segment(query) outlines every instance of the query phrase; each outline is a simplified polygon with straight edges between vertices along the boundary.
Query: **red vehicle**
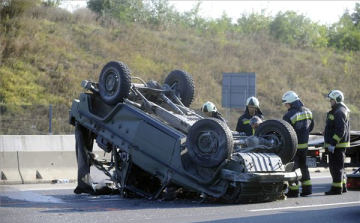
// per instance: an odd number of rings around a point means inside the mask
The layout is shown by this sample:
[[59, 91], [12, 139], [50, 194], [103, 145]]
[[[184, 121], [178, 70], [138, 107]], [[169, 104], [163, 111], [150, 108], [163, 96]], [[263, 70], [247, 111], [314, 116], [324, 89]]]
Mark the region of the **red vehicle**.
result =
[[347, 188], [350, 190], [360, 190], [360, 168], [359, 168], [351, 174], [347, 174]]

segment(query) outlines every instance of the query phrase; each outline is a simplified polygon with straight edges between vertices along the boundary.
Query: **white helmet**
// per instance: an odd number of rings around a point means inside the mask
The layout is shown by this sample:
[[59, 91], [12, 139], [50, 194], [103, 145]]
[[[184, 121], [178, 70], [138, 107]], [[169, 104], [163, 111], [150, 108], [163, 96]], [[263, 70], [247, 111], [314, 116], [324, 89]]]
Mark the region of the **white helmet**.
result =
[[217, 110], [216, 106], [211, 102], [209, 101], [205, 103], [204, 103], [202, 107], [201, 106], [201, 111], [204, 112], [216, 112]]
[[334, 99], [336, 103], [340, 103], [344, 101], [344, 96], [342, 92], [338, 90], [332, 90], [332, 92], [331, 90], [327, 96], [327, 99]]
[[246, 106], [250, 105], [254, 105], [255, 107], [259, 108], [259, 101], [256, 97], [252, 96], [253, 97], [250, 97], [247, 99]]
[[284, 104], [288, 103], [290, 104], [294, 102], [295, 101], [299, 100], [301, 98], [293, 91], [289, 91], [285, 93], [282, 98], [282, 103]]

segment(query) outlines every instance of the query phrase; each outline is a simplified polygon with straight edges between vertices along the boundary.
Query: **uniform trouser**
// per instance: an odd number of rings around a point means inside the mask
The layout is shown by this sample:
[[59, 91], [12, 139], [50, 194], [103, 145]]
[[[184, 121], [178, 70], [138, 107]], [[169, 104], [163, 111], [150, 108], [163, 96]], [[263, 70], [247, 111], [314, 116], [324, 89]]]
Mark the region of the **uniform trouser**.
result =
[[339, 187], [341, 187], [343, 181], [345, 176], [344, 171], [344, 167], [345, 155], [346, 149], [344, 148], [336, 148], [334, 151], [334, 153], [330, 153], [329, 151], [329, 168], [333, 181], [333, 185], [335, 185]]
[[[305, 149], [298, 149], [292, 161], [294, 162], [294, 166], [292, 171], [294, 171], [299, 168], [302, 174], [301, 183], [306, 182], [310, 183], [310, 175], [308, 167], [306, 161], [306, 159], [308, 148], [303, 148]], [[294, 185], [295, 184], [297, 186], [290, 186], [289, 189], [298, 190], [298, 183], [299, 185], [298, 179], [297, 181], [293, 181], [289, 182], [290, 185]]]

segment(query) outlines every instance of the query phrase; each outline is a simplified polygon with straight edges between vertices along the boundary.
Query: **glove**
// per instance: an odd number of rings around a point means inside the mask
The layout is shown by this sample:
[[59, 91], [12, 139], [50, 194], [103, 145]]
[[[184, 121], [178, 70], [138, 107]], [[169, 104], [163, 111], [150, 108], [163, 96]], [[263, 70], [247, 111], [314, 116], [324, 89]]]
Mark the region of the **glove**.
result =
[[329, 152], [334, 153], [335, 147], [336, 146], [330, 145], [328, 147]]

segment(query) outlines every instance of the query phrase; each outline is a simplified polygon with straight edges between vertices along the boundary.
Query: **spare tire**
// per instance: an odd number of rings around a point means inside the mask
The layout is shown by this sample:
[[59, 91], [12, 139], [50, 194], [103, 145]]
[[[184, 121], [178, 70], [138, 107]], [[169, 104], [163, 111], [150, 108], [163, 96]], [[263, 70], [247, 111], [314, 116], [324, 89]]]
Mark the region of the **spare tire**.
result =
[[219, 166], [225, 159], [229, 158], [233, 151], [233, 139], [231, 131], [225, 123], [217, 119], [211, 118], [206, 118], [198, 121], [192, 126], [190, 128], [187, 139], [187, 146], [190, 156], [195, 163], [203, 167], [210, 168]]
[[274, 142], [279, 141], [281, 144], [275, 153], [279, 156], [284, 164], [286, 164], [290, 162], [296, 153], [297, 149], [297, 142], [298, 142], [296, 133], [292, 126], [287, 122], [283, 120], [266, 120], [265, 122], [261, 123], [255, 133], [256, 136], [262, 137], [268, 140], [272, 138]]
[[99, 81], [99, 91], [101, 99], [108, 105], [113, 106], [119, 103], [124, 101], [124, 98], [127, 98], [129, 94], [131, 85], [131, 77], [130, 70], [126, 64], [118, 61], [111, 61], [105, 65], [100, 74]]
[[175, 70], [170, 72], [165, 80], [165, 84], [169, 85], [172, 90], [175, 91], [176, 95], [181, 99], [181, 102], [185, 105], [183, 106], [189, 107], [191, 104], [194, 98], [195, 90], [195, 86], [194, 81], [192, 76], [186, 72], [181, 70]]

